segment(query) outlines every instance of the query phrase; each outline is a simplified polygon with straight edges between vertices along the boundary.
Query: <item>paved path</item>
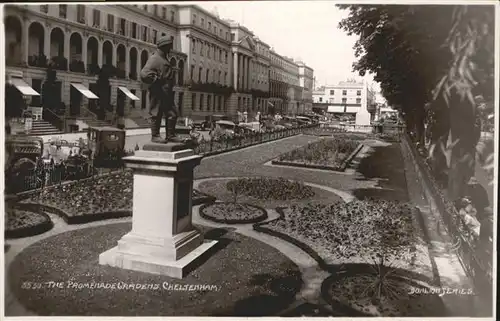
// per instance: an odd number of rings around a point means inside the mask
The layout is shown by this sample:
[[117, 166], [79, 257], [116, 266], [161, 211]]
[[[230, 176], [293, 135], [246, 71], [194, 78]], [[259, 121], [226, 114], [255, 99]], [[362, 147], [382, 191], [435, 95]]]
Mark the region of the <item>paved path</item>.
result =
[[[350, 175], [339, 173], [290, 168], [267, 166], [267, 162], [281, 154], [320, 139], [316, 137], [301, 135], [259, 145], [228, 153], [204, 158], [195, 171], [195, 179], [214, 177], [230, 177], [253, 176], [283, 177], [303, 181], [312, 185], [328, 188], [332, 191], [338, 190], [343, 191], [340, 196], [349, 201], [354, 196], [361, 198], [369, 196], [403, 200], [407, 200], [406, 183], [404, 172], [403, 161], [399, 148], [399, 144], [388, 144], [375, 141], [367, 142], [366, 147], [353, 162]], [[320, 287], [323, 281], [328, 275], [319, 268], [317, 263], [311, 257], [295, 246], [277, 238], [261, 233], [255, 232], [250, 225], [241, 225], [236, 227], [238, 233], [257, 239], [274, 247], [290, 258], [300, 269], [303, 275], [304, 286], [297, 296], [297, 304], [308, 302], [321, 304]], [[8, 241], [11, 246], [5, 257], [6, 269], [14, 257], [26, 247], [40, 240], [66, 231], [121, 222], [129, 222], [130, 218], [111, 220], [80, 225], [68, 225], [61, 219], [57, 217], [52, 217], [56, 223], [53, 230], [38, 236]], [[6, 286], [6, 309], [10, 315], [31, 315], [17, 302]], [[199, 215], [196, 206], [193, 210], [193, 223], [210, 226], [225, 226], [204, 220]], [[271, 218], [278, 215], [271, 210]]]

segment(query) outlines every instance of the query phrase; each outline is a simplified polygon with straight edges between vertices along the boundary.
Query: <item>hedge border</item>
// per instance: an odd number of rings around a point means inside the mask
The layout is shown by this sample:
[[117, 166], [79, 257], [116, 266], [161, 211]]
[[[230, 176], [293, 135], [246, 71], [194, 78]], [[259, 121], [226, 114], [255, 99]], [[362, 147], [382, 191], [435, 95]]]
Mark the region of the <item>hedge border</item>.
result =
[[239, 203], [240, 205], [244, 205], [255, 208], [262, 213], [258, 217], [250, 219], [243, 219], [239, 220], [235, 219], [220, 219], [212, 217], [204, 213], [205, 208], [217, 204], [231, 204], [228, 202], [218, 202], [220, 203], [203, 204], [199, 209], [200, 216], [205, 219], [211, 221], [219, 223], [228, 224], [251, 224], [261, 222], [267, 219], [268, 215], [267, 210], [259, 206], [246, 203]]
[[[55, 226], [51, 219], [46, 213], [42, 212], [34, 212], [36, 214], [41, 216], [45, 219], [42, 223], [30, 226], [25, 226], [10, 230], [5, 230], [4, 233], [5, 239], [12, 239], [23, 238], [42, 234], [51, 230]], [[14, 207], [17, 209], [22, 210], [21, 208]], [[32, 212], [34, 211], [28, 210]]]
[[317, 169], [333, 171], [338, 172], [344, 172], [353, 159], [359, 152], [364, 146], [361, 142], [352, 153], [346, 158], [344, 160], [341, 165], [337, 167], [333, 166], [323, 165], [318, 165], [302, 163], [299, 163], [287, 161], [272, 160], [271, 164], [276, 165], [305, 168], [312, 169]]
[[[19, 208], [24, 208], [34, 212], [38, 213], [46, 211], [62, 217], [67, 224], [83, 224], [98, 221], [128, 217], [132, 217], [132, 211], [126, 210], [108, 211], [91, 214], [86, 214], [75, 216], [69, 215], [66, 211], [54, 206], [44, 204], [36, 203], [19, 203], [12, 206]], [[199, 193], [203, 196], [197, 199], [199, 200], [193, 201], [193, 206], [201, 204], [211, 204], [215, 202], [216, 198], [210, 195], [197, 191]]]

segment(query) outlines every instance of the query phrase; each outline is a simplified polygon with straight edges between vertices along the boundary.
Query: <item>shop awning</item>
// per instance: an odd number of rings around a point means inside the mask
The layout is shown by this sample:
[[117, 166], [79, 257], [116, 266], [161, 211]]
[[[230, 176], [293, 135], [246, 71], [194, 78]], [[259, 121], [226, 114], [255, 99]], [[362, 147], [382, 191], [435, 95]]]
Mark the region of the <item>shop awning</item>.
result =
[[98, 99], [100, 98], [93, 93], [87, 88], [83, 85], [82, 84], [72, 83], [71, 85], [76, 89], [83, 95], [87, 98], [90, 99]]
[[121, 86], [117, 87], [128, 97], [133, 100], [137, 101], [141, 100], [136, 96], [129, 90], [125, 87], [119, 87]]
[[39, 96], [41, 95], [37, 92], [23, 80], [19, 78], [12, 78], [10, 81], [10, 83], [18, 89], [23, 95], [28, 96]]

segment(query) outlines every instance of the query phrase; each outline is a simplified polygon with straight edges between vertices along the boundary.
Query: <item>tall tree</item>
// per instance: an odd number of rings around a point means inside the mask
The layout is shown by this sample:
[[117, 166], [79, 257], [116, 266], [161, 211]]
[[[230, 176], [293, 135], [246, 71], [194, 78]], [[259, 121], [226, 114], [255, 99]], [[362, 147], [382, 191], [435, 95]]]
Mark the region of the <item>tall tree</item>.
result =
[[354, 47], [357, 59], [352, 68], [363, 76], [368, 71], [375, 75], [374, 79], [380, 83], [382, 92], [389, 104], [396, 106], [401, 112], [410, 130], [415, 131], [417, 142], [424, 142], [424, 123], [429, 113], [433, 122], [431, 157], [445, 160], [438, 163], [449, 168], [448, 191], [451, 198], [460, 197], [465, 184], [473, 173], [475, 148], [477, 142], [476, 109], [475, 95], [483, 95], [487, 99], [493, 97], [493, 44], [494, 8], [490, 6], [451, 6], [353, 5], [340, 5], [342, 9], [349, 10], [349, 16], [338, 24], [347, 34], [360, 36]]

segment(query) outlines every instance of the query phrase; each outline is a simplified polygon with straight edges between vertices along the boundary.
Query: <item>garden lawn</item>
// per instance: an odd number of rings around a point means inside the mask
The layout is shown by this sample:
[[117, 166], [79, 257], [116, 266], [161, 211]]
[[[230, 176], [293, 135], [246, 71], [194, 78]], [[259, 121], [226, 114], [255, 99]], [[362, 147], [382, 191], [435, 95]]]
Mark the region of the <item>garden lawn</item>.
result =
[[[303, 198], [296, 198], [283, 200], [272, 198], [272, 191], [268, 191], [270, 198], [266, 199], [243, 194], [239, 194], [237, 198], [237, 203], [246, 203], [269, 209], [273, 209], [277, 207], [286, 207], [291, 205], [304, 204], [309, 202], [320, 203], [328, 203], [343, 200], [337, 195], [328, 191], [314, 187], [309, 187], [314, 195]], [[234, 202], [234, 196], [232, 192], [227, 189], [227, 184], [232, 179], [216, 179], [218, 180], [213, 180], [201, 182], [198, 186], [198, 189], [202, 192], [213, 196], [217, 198], [217, 200], [225, 202]]]
[[[277, 314], [294, 302], [297, 293], [302, 286], [301, 274], [297, 266], [288, 258], [271, 246], [227, 229], [218, 229], [199, 227], [205, 238], [218, 241], [210, 255], [203, 257], [195, 269], [182, 279], [176, 279], [165, 276], [127, 270], [98, 264], [99, 254], [115, 246], [122, 236], [130, 231], [131, 223], [121, 223], [70, 231], [46, 238], [29, 246], [17, 255], [6, 272], [6, 280], [13, 294], [25, 308], [41, 316], [57, 315], [63, 316], [266, 316]], [[23, 289], [23, 282], [63, 282], [63, 288]], [[69, 282], [80, 284], [102, 283], [120, 285], [113, 289], [97, 288], [72, 288]], [[207, 286], [213, 289], [176, 290], [167, 288], [169, 285], [178, 287], [189, 286]], [[124, 289], [123, 285], [138, 284], [155, 288]]]

